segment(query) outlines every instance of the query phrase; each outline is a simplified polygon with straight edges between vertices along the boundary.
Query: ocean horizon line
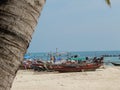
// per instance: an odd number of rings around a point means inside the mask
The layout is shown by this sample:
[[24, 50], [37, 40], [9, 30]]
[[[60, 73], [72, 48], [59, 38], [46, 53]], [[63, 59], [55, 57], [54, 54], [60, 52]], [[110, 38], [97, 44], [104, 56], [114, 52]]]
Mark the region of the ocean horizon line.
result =
[[[89, 51], [57, 51], [57, 53], [64, 52], [120, 52], [120, 50], [99, 50], [93, 51], [95, 50], [91, 51], [87, 50]], [[39, 52], [37, 51], [35, 52], [28, 52], [25, 54], [32, 53], [56, 53], [56, 51], [50, 51], [46, 52], [48, 51], [42, 51], [44, 52], [40, 51]]]

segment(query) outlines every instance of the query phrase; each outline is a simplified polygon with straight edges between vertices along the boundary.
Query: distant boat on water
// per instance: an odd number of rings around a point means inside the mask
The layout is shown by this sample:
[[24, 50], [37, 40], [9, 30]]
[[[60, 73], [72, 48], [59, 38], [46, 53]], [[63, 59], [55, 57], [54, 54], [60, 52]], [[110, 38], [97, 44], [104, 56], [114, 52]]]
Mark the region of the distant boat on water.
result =
[[106, 55], [102, 55], [100, 56], [107, 57], [119, 57], [120, 60], [120, 55], [110, 55], [104, 54]]
[[120, 63], [110, 62], [115, 66], [120, 66]]

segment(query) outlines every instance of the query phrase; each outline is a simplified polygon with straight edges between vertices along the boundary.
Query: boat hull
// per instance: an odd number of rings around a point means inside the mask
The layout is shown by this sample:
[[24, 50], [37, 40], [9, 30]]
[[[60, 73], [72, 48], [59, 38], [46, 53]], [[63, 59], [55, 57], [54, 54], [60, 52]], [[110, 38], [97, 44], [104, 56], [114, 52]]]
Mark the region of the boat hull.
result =
[[120, 63], [118, 63], [110, 62], [115, 66], [120, 66]]
[[94, 71], [102, 65], [100, 64], [93, 64], [79, 65], [80, 64], [74, 65], [64, 65], [60, 64], [62, 65], [54, 65], [50, 66], [53, 67], [51, 69], [55, 70], [53, 71], [66, 72], [76, 72], [89, 71]]

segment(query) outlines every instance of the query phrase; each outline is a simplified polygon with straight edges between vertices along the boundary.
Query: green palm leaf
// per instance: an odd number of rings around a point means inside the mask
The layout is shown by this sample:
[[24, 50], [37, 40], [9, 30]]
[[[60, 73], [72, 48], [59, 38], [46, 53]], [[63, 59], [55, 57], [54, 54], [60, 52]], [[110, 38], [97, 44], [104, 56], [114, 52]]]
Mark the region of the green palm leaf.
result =
[[105, 0], [108, 5], [111, 6], [111, 4], [110, 0]]

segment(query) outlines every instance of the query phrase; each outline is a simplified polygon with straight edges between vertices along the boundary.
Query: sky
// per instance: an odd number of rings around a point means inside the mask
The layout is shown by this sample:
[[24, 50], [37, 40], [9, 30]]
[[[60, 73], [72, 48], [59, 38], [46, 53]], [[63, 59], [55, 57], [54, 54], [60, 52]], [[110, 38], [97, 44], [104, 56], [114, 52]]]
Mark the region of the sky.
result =
[[40, 17], [34, 33], [32, 37], [32, 40], [29, 47], [27, 52], [55, 52], [57, 47], [58, 52], [59, 51], [103, 51], [120, 50], [120, 4], [120, 0], [111, 0], [112, 5], [111, 8], [106, 4], [104, 0], [47, 0], [46, 4], [45, 4]]

